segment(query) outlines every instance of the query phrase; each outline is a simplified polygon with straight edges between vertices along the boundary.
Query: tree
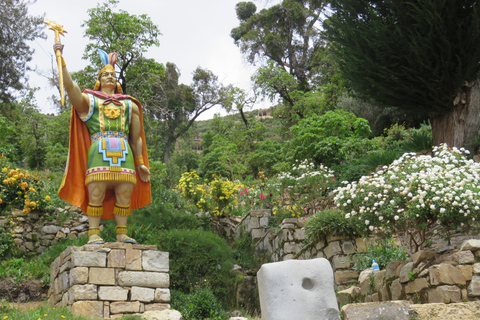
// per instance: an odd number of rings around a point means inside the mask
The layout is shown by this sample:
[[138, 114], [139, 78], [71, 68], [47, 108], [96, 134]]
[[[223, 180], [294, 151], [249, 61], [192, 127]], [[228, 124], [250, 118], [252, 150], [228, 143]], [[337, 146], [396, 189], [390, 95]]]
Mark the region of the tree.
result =
[[407, 1], [395, 0], [373, 1], [342, 0], [332, 2], [332, 8], [334, 12], [325, 24], [327, 36], [338, 59], [339, 68], [348, 85], [365, 98], [371, 98], [386, 105], [394, 106], [417, 113], [428, 112], [432, 125], [434, 146], [444, 142], [452, 146], [465, 146], [473, 139], [480, 125], [479, 113], [480, 109], [479, 88], [474, 86], [480, 70], [480, 2], [473, 0], [423, 0]]
[[25, 72], [27, 69], [27, 63], [31, 60], [34, 50], [29, 46], [28, 42], [40, 37], [45, 39], [45, 35], [43, 31], [43, 17], [37, 17], [29, 16], [27, 7], [30, 3], [29, 1], [19, 0], [3, 0], [0, 9], [0, 101], [5, 102], [12, 100], [11, 94], [11, 90], [19, 90], [25, 88], [25, 84], [21, 81], [25, 79]]
[[[325, 93], [323, 86], [327, 85], [334, 78], [328, 77], [318, 77], [319, 73], [326, 71], [324, 66], [329, 65], [325, 55], [325, 43], [321, 36], [320, 20], [326, 1], [310, 0], [286, 0], [281, 3], [256, 13], [253, 3], [239, 2], [236, 7], [237, 15], [241, 25], [231, 30], [231, 36], [250, 63], [255, 64], [260, 62], [262, 66], [258, 69], [254, 79], [256, 86], [263, 94], [273, 98], [277, 95], [281, 97], [283, 105], [287, 106], [283, 113], [284, 117], [289, 119], [295, 115], [302, 119], [308, 112], [304, 99], [304, 95], [307, 91], [320, 96]], [[312, 106], [318, 110], [324, 108], [324, 104]]]
[[167, 63], [167, 67], [165, 83], [165, 92], [167, 99], [167, 108], [165, 109], [164, 120], [161, 124], [163, 129], [162, 132], [165, 138], [165, 146], [163, 158], [164, 162], [168, 161], [171, 150], [178, 138], [185, 134], [192, 126], [197, 118], [204, 112], [217, 105], [224, 105], [227, 100], [226, 94], [230, 89], [230, 87], [225, 87], [218, 81], [218, 77], [208, 70], [203, 69], [199, 67], [193, 72], [193, 83], [189, 86], [178, 83], [179, 73], [176, 67], [173, 63]]
[[[114, 12], [113, 10], [119, 2], [119, 0], [108, 0], [95, 8], [87, 10], [90, 18], [81, 26], [87, 27], [85, 35], [92, 42], [87, 44], [83, 58], [88, 59], [93, 62], [98, 67], [100, 62], [96, 48], [100, 48], [108, 52], [116, 52], [118, 55], [117, 65], [120, 69], [118, 77], [122, 86], [122, 90], [126, 93], [128, 87], [126, 73], [127, 68], [143, 55], [151, 46], [158, 46], [159, 42], [157, 38], [161, 34], [157, 26], [153, 23], [148, 15], [144, 14], [138, 16], [132, 15], [125, 11]], [[97, 72], [101, 68], [90, 68], [85, 69], [91, 73]]]

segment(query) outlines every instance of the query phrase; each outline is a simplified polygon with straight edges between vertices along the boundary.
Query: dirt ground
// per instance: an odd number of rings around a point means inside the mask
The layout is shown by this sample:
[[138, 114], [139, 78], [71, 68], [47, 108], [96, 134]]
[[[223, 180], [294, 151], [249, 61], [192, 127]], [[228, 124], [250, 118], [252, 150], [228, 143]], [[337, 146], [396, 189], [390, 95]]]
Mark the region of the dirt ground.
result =
[[36, 302], [46, 300], [48, 291], [48, 286], [43, 286], [39, 280], [30, 280], [17, 282], [12, 278], [7, 278], [3, 279], [0, 279], [0, 300], [4, 299], [13, 305], [13, 303], [17, 303]]

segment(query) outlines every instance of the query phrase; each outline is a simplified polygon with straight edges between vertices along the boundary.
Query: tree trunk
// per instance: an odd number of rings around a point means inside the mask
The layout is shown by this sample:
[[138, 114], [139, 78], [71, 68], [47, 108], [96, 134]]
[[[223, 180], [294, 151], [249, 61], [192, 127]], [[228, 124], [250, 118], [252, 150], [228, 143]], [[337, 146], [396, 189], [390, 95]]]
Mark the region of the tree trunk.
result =
[[174, 146], [176, 142], [176, 139], [173, 137], [169, 137], [166, 142], [165, 145], [163, 157], [163, 161], [164, 163], [168, 162], [170, 156], [170, 152], [173, 145]]
[[464, 147], [468, 149], [472, 152], [475, 152], [474, 147], [471, 145], [472, 141], [479, 132], [480, 128], [480, 86], [476, 84], [471, 88], [463, 87], [461, 92], [454, 102], [455, 109], [448, 113], [430, 113], [430, 118], [432, 126], [433, 140], [433, 145], [437, 146], [443, 143], [447, 143], [449, 147]]

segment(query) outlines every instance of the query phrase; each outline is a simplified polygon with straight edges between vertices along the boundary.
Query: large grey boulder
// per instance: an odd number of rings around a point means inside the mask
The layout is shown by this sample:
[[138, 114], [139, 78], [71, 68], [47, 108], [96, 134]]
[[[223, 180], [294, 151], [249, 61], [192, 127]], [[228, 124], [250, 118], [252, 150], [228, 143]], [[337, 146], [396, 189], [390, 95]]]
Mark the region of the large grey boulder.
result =
[[334, 289], [334, 277], [332, 268], [328, 260], [324, 258], [318, 258], [310, 260], [290, 260], [279, 262], [263, 264], [257, 274], [257, 277], [261, 310], [262, 314], [262, 320], [290, 320], [294, 319], [311, 320], [316, 320], [320, 319], [327, 320], [335, 320], [340, 319], [340, 315]]

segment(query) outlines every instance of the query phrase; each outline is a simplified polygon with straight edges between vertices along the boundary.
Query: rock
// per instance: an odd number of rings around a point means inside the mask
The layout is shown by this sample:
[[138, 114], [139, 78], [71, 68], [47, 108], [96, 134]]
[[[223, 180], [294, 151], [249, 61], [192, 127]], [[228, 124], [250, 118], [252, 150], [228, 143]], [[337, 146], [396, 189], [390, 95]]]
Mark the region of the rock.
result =
[[466, 280], [463, 276], [460, 270], [456, 267], [449, 264], [441, 264], [439, 265], [430, 266], [429, 271], [430, 281], [431, 285], [454, 284], [461, 284], [466, 285]]
[[435, 320], [439, 319], [446, 320], [475, 319], [480, 319], [480, 301], [476, 301], [474, 302], [458, 303], [446, 304], [440, 303], [418, 304], [414, 304], [410, 305], [410, 319], [429, 320]]
[[143, 270], [147, 271], [168, 272], [169, 270], [169, 253], [160, 251], [148, 250], [144, 250], [142, 256], [142, 266]]
[[406, 301], [391, 301], [389, 302], [375, 302], [356, 304], [350, 304], [342, 307], [341, 311], [343, 316], [343, 320], [377, 319], [400, 320], [410, 320], [409, 311], [409, 303]]
[[471, 239], [463, 242], [460, 248], [460, 252], [461, 251], [467, 250], [474, 251], [480, 250], [480, 240], [478, 239]]
[[141, 319], [144, 320], [184, 320], [184, 319], [179, 311], [170, 309], [169, 310], [155, 311], [147, 311], [142, 314]]
[[450, 286], [446, 285], [444, 286], [439, 286], [433, 289], [428, 290], [428, 299], [429, 303], [454, 303], [461, 302], [461, 289], [456, 286]]
[[405, 261], [400, 260], [396, 260], [396, 261], [389, 262], [386, 267], [386, 272], [385, 279], [388, 280], [399, 276], [399, 274], [397, 274], [397, 270], [402, 270], [398, 268], [401, 266], [403, 267], [405, 265]]
[[344, 305], [353, 302], [357, 298], [360, 293], [360, 287], [354, 286], [352, 286], [347, 289], [340, 291], [338, 291], [336, 295], [338, 303], [341, 305]]
[[414, 268], [415, 267], [421, 262], [431, 259], [436, 255], [435, 251], [419, 250], [421, 251], [419, 251], [412, 255], [412, 260]]
[[469, 250], [465, 250], [467, 251], [459, 251], [451, 255], [451, 259], [459, 264], [472, 264], [476, 261], [475, 260], [474, 254]]
[[406, 264], [401, 268], [399, 276], [399, 279], [401, 283], [405, 283], [409, 281], [410, 279], [410, 272], [413, 271], [413, 266], [414, 266], [413, 262], [410, 262]]
[[71, 310], [75, 315], [85, 317], [97, 319], [102, 319], [104, 315], [103, 301], [77, 301], [71, 306]]
[[475, 297], [476, 297], [480, 296], [480, 276], [474, 276], [467, 289], [468, 296]]
[[49, 235], [53, 234], [57, 234], [57, 233], [61, 228], [61, 227], [54, 225], [47, 225], [49, 226], [44, 226], [42, 229], [42, 233], [45, 234]]
[[308, 260], [293, 260], [263, 264], [257, 274], [260, 302], [263, 320], [294, 319], [311, 320], [326, 319], [340, 319], [334, 288], [333, 271], [329, 261], [323, 258]]

